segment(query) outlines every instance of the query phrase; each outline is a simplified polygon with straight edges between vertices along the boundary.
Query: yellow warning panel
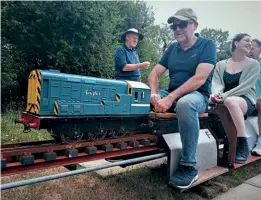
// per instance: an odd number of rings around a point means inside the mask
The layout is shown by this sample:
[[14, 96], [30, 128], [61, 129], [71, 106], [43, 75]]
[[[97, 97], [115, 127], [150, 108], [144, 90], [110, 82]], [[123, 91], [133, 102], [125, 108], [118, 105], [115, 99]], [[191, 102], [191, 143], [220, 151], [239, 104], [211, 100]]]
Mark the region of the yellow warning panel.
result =
[[27, 102], [27, 106], [26, 111], [33, 113], [39, 114], [40, 110], [41, 89], [42, 78], [40, 70], [35, 70], [30, 73], [28, 83], [28, 91]]

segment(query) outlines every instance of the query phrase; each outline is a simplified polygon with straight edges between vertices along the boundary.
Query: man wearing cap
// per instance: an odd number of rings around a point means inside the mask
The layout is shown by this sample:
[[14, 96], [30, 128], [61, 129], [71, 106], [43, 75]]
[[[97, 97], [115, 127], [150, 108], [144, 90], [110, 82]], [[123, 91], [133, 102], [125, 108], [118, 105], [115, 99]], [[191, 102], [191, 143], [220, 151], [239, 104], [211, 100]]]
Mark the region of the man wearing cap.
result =
[[[192, 183], [198, 179], [198, 174], [196, 156], [199, 132], [200, 127], [199, 126], [198, 114], [206, 111], [211, 90], [211, 78], [212, 80], [214, 66], [216, 62], [216, 47], [213, 41], [196, 35], [195, 32], [198, 26], [198, 20], [194, 10], [187, 8], [177, 10], [176, 14], [168, 19], [168, 23], [170, 24], [177, 42], [172, 43], [164, 53], [159, 62], [154, 68], [150, 74], [148, 80], [149, 85], [151, 89], [151, 104], [155, 107], [155, 111], [163, 113], [170, 109], [173, 107], [178, 119], [179, 130], [182, 144], [180, 163], [179, 167], [171, 177], [169, 184], [175, 187], [182, 188], [187, 188], [192, 185]], [[158, 81], [161, 76], [167, 70], [169, 70], [170, 81], [168, 90], [158, 92]]]
[[138, 43], [138, 40], [142, 40], [144, 36], [140, 33], [139, 33], [137, 29], [131, 28], [121, 35], [121, 40], [124, 44], [117, 47], [115, 57], [115, 78], [119, 80], [141, 81], [141, 76], [140, 69], [142, 69], [147, 68], [150, 64], [151, 63], [147, 61], [140, 63], [138, 55], [135, 49]]

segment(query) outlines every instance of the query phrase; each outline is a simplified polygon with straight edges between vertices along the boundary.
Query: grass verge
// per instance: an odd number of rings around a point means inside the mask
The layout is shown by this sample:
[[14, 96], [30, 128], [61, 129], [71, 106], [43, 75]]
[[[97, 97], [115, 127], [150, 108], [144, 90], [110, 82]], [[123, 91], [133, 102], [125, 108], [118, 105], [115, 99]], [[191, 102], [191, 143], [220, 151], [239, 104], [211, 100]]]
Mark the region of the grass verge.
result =
[[31, 141], [45, 140], [52, 139], [52, 138], [48, 132], [44, 130], [40, 130], [40, 131], [31, 129], [33, 130], [32, 131], [28, 133], [24, 133], [23, 130], [23, 125], [19, 124], [15, 124], [15, 120], [19, 118], [20, 117], [20, 113], [12, 109], [2, 115], [1, 120], [1, 144], [8, 143], [13, 143]]

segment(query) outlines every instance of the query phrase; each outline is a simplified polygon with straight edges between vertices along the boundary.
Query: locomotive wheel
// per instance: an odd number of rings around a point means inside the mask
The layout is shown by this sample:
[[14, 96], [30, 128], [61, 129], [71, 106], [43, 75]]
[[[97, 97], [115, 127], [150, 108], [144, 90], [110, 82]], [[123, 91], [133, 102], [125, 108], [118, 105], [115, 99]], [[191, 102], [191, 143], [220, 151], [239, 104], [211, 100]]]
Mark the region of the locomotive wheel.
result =
[[129, 131], [125, 133], [127, 134], [125, 135], [130, 136], [132, 136], [136, 133]]
[[89, 139], [91, 140], [95, 140], [93, 141], [97, 140], [101, 140], [105, 138], [107, 134], [106, 131], [105, 131], [101, 129], [99, 130], [97, 130], [99, 131], [95, 133], [93, 132], [88, 132], [88, 134], [87, 134]]
[[80, 141], [83, 137], [84, 133], [79, 130], [75, 128], [74, 128], [69, 132], [60, 134], [62, 142], [69, 144], [76, 143]]
[[55, 132], [51, 129], [47, 129], [47, 132], [49, 132], [51, 136], [55, 141], [57, 143], [61, 143], [62, 141], [60, 136], [54, 133]]
[[119, 130], [121, 131], [111, 131], [110, 134], [112, 138], [117, 138], [124, 137], [126, 134], [127, 133], [123, 130]]

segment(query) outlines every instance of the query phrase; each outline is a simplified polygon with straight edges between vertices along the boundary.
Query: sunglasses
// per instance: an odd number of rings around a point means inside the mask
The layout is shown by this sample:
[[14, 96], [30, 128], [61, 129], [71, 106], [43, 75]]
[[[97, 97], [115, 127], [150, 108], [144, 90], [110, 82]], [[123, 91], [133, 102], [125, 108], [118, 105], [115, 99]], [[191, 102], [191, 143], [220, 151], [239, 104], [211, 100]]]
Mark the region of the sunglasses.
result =
[[189, 25], [187, 24], [191, 24], [194, 22], [192, 21], [188, 20], [190, 21], [182, 21], [178, 24], [173, 23], [170, 27], [171, 29], [175, 31], [175, 29], [176, 31], [179, 26], [180, 29], [184, 29]]

